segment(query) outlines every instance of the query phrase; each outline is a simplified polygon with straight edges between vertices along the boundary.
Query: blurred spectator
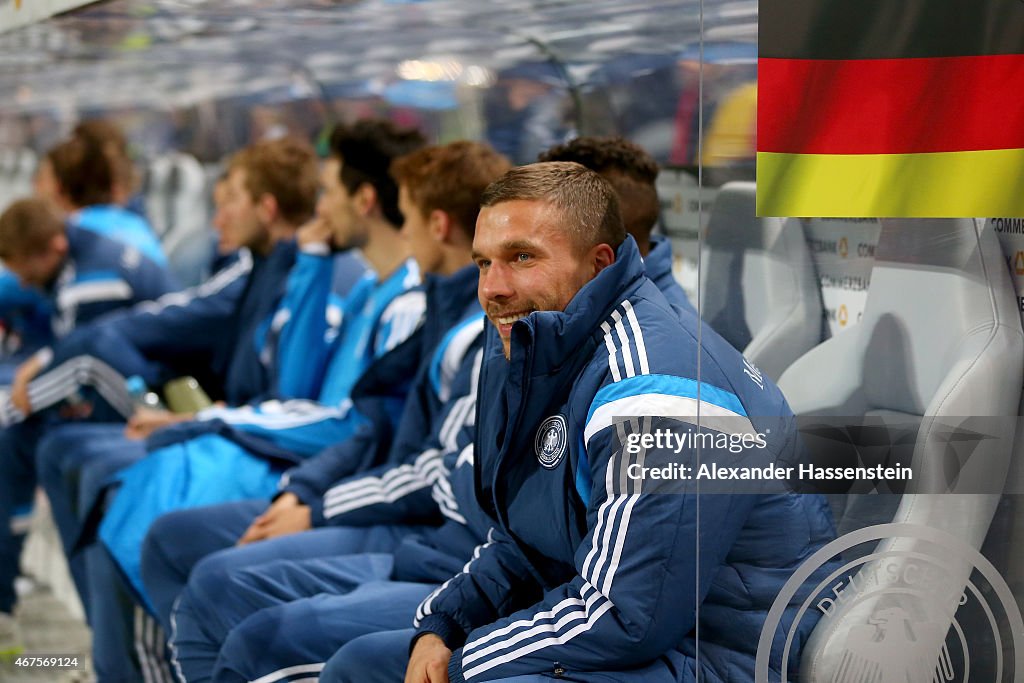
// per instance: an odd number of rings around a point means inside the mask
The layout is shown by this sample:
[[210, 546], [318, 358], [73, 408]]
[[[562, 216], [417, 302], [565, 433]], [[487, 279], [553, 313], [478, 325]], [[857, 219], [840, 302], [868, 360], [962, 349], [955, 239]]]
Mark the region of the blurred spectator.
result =
[[566, 83], [556, 68], [549, 62], [520, 65], [502, 72], [495, 87], [488, 92], [485, 104], [486, 132], [487, 139], [494, 148], [517, 163], [529, 163], [542, 151], [573, 136], [575, 132], [569, 120], [570, 100], [566, 91]]
[[[670, 160], [672, 165], [697, 167], [701, 163], [714, 172], [715, 177], [710, 179], [710, 184], [719, 184], [731, 179], [753, 178], [756, 124], [756, 69], [753, 60], [756, 47], [743, 43], [708, 44], [701, 53], [693, 48], [683, 51], [678, 64], [682, 92], [676, 112], [675, 132]], [[697, 134], [703, 130], [703, 141]]]

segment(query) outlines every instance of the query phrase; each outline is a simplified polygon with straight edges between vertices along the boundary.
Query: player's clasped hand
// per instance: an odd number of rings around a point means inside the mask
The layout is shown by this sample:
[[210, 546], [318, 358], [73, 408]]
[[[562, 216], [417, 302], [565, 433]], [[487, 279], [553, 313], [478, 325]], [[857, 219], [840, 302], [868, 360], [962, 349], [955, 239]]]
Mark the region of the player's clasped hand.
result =
[[411, 655], [405, 678], [405, 683], [448, 683], [448, 665], [451, 658], [452, 652], [438, 636], [428, 633], [417, 640]]
[[294, 493], [285, 493], [275, 500], [265, 512], [255, 519], [238, 541], [238, 545], [243, 545], [257, 541], [265, 540], [289, 534], [301, 532], [312, 528], [311, 513], [309, 506], [303, 505]]

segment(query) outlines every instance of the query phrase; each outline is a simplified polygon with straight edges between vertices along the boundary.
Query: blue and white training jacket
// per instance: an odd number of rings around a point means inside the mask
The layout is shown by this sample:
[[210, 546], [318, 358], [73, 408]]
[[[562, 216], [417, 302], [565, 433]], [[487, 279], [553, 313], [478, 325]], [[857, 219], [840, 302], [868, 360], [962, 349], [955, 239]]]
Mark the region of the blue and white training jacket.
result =
[[71, 213], [68, 217], [69, 224], [77, 228], [88, 230], [135, 248], [161, 266], [167, 266], [167, 260], [162, 247], [152, 228], [143, 216], [122, 207], [108, 204], [88, 206]]
[[170, 294], [112, 317], [71, 336], [55, 349], [55, 364], [78, 356], [96, 358], [125, 376], [140, 375], [150, 387], [159, 387], [172, 378], [183, 375], [195, 376], [213, 399], [239, 406], [272, 393], [277, 385], [275, 368], [267, 362], [260, 346], [261, 330], [265, 329], [284, 296], [287, 278], [295, 260], [296, 249], [294, 241], [281, 241], [264, 257], [241, 249], [235, 260], [199, 286]]
[[157, 298], [175, 288], [175, 283], [165, 268], [151, 260], [138, 250], [115, 240], [68, 225], [66, 232], [69, 248], [68, 256], [52, 287], [45, 292], [52, 305], [52, 326], [54, 337], [60, 339], [77, 327], [112, 311]]
[[300, 484], [303, 490], [295, 492], [305, 500], [310, 499], [316, 523], [336, 525], [356, 525], [429, 522], [439, 520], [437, 506], [431, 502], [431, 487], [444, 476], [444, 455], [455, 447], [457, 434], [474, 418], [474, 386], [460, 377], [466, 358], [473, 356], [483, 328], [483, 314], [476, 300], [476, 265], [467, 267], [444, 281], [435, 281], [428, 291], [428, 316], [433, 328], [425, 334], [419, 367], [394, 440], [383, 463], [370, 471], [352, 476], [356, 470], [346, 466], [344, 458], [358, 443], [347, 444], [328, 454], [332, 467], [325, 468], [319, 458], [309, 464], [318, 466], [292, 475], [286, 490]]
[[[326, 368], [319, 382], [306, 382], [306, 386], [320, 386], [316, 399], [271, 400], [236, 408], [211, 408], [203, 411], [196, 417], [202, 422], [215, 422], [221, 435], [240, 434], [240, 441], [248, 450], [274, 457], [283, 455], [293, 462], [312, 456], [328, 446], [348, 438], [365, 419], [353, 408], [351, 393], [357, 381], [374, 360], [383, 356], [407, 339], [422, 324], [425, 303], [422, 292], [414, 289], [420, 282], [418, 267], [410, 258], [381, 282], [370, 272], [345, 297], [340, 318], [340, 329], [336, 333], [321, 322], [328, 296], [313, 296], [312, 289], [330, 290], [330, 256], [316, 256], [328, 266], [324, 272], [310, 259], [301, 260], [297, 267], [312, 266], [310, 279], [292, 278], [292, 285], [301, 280], [311, 285], [300, 287], [302, 295], [295, 297], [290, 293], [286, 299], [292, 304], [291, 335], [282, 335], [278, 356], [293, 359], [285, 365], [300, 371], [307, 366], [300, 360], [308, 356], [312, 367], [319, 367], [326, 355]], [[267, 442], [272, 447], [266, 450], [259, 447], [259, 441]], [[308, 315], [302, 309], [315, 309]]]
[[[653, 448], [634, 456], [615, 446], [618, 429], [761, 433], [771, 459], [789, 459], [795, 446], [795, 421], [778, 389], [758, 375], [738, 352], [704, 326], [698, 367], [698, 319], [673, 307], [645, 275], [634, 241], [626, 239], [615, 262], [582, 288], [564, 312], [535, 312], [512, 327], [512, 361], [505, 361], [496, 332], [488, 326], [479, 383], [474, 448], [477, 502], [495, 524], [464, 569], [426, 599], [416, 613], [417, 630], [438, 634], [454, 652], [448, 672], [452, 683], [534, 674], [621, 670], [644, 665], [673, 650], [690, 659], [695, 655], [696, 606], [701, 605], [701, 660], [705, 680], [752, 679], [755, 646], [769, 606], [791, 572], [835, 534], [824, 499], [794, 494], [696, 494], [690, 487], [675, 493], [652, 494], [622, 473], [630, 457], [656, 461], [671, 454]], [[814, 623], [805, 618], [796, 637], [796, 651]], [[700, 457], [728, 459], [732, 454], [706, 447]], [[776, 640], [772, 663], [776, 672], [781, 666], [781, 641]], [[694, 451], [683, 449], [674, 459], [693, 465]], [[697, 532], [702, 542], [695, 554]]]
[[[164, 267], [155, 263], [134, 248], [90, 231], [68, 226], [66, 231], [69, 247], [68, 255], [53, 284], [41, 293], [44, 298], [44, 305], [31, 306], [29, 310], [50, 311], [50, 330], [46, 335], [54, 346], [46, 346], [36, 351], [36, 358], [43, 362], [41, 371], [29, 386], [29, 399], [35, 411], [45, 409], [66, 398], [81, 384], [89, 384], [99, 390], [115, 408], [123, 412], [131, 406], [123, 387], [123, 378], [108, 366], [91, 362], [68, 364], [62, 350], [68, 341], [73, 345], [75, 334], [87, 339], [90, 323], [102, 317], [159, 297], [176, 288], [173, 279]], [[0, 424], [9, 424], [25, 417], [6, 399], [0, 402]], [[120, 349], [110, 348], [109, 353], [117, 354]]]
[[[0, 268], [0, 316], [8, 331], [20, 337], [20, 346], [14, 351], [26, 351], [35, 350], [54, 342], [48, 321], [52, 312], [47, 299], [34, 289], [22, 287], [13, 274]], [[137, 250], [158, 266], [166, 267], [167, 261], [161, 246], [147, 222], [137, 215], [114, 206], [95, 206], [85, 208], [72, 214], [67, 221], [73, 229], [86, 230], [108, 238]]]

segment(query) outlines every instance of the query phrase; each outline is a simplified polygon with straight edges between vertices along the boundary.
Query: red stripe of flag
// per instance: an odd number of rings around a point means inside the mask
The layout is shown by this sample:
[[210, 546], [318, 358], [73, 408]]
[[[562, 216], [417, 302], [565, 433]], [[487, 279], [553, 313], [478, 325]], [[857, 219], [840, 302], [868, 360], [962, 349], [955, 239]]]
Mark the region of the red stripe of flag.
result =
[[758, 73], [758, 151], [803, 154], [895, 154], [1024, 148], [1024, 55], [997, 55], [989, 56], [861, 60], [820, 60], [760, 59]]

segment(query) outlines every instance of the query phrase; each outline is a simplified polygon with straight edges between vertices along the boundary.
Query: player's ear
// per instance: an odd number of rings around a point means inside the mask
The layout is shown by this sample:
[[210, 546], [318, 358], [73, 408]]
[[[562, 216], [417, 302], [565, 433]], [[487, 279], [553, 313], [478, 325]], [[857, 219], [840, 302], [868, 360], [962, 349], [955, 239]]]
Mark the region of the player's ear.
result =
[[268, 225], [276, 221], [279, 216], [279, 210], [278, 203], [275, 197], [269, 193], [264, 193], [257, 201], [256, 206], [257, 214], [261, 222]]
[[61, 232], [52, 236], [49, 241], [49, 245], [50, 249], [63, 255], [67, 253], [69, 249], [69, 242], [65, 233]]
[[592, 264], [594, 269], [593, 273], [595, 276], [602, 270], [615, 262], [615, 252], [609, 244], [603, 243], [590, 248], [589, 259]]
[[428, 217], [428, 231], [435, 240], [440, 243], [448, 243], [452, 236], [452, 231], [454, 227], [450, 215], [439, 209], [433, 209]]
[[365, 217], [371, 214], [375, 209], [379, 208], [379, 204], [377, 192], [373, 185], [367, 182], [365, 182], [358, 186], [353, 196], [353, 203], [358, 214]]

